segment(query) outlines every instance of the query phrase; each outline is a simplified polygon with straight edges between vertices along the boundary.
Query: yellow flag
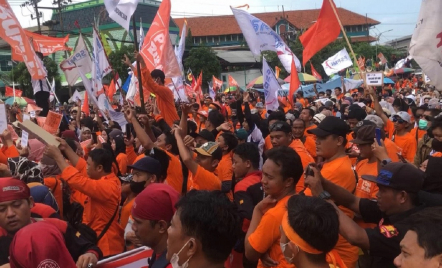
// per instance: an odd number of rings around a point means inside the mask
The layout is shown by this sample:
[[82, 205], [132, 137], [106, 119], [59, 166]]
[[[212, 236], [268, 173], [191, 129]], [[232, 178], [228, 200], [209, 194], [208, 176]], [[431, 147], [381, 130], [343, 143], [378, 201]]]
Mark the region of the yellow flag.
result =
[[107, 41], [107, 40], [103, 33], [101, 32], [100, 34], [103, 46], [107, 55], [109, 55], [112, 51], [112, 50], [108, 42]]
[[277, 66], [275, 66], [275, 74], [276, 78], [279, 78], [280, 71], [281, 69]]

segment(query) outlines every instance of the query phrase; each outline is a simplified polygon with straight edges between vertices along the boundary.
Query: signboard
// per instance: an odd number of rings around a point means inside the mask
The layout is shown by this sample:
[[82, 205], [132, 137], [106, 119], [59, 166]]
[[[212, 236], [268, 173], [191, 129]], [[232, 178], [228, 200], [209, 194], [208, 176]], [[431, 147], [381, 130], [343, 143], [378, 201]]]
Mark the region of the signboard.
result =
[[62, 119], [62, 115], [58, 113], [51, 111], [49, 111], [44, 124], [43, 127], [45, 130], [54, 135], [57, 133], [58, 129]]
[[28, 133], [26, 131], [22, 130], [21, 145], [22, 148], [26, 148], [28, 144]]
[[6, 108], [4, 103], [1, 103], [0, 106], [0, 134], [2, 134], [7, 128], [7, 117]]
[[366, 72], [366, 85], [369, 86], [383, 86], [383, 80], [384, 76], [382, 72]]
[[53, 145], [57, 147], [58, 147], [60, 143], [56, 140], [55, 136], [52, 135], [42, 128], [36, 124], [29, 120], [26, 120], [22, 122], [24, 123], [18, 123], [19, 127], [29, 133], [34, 134], [37, 139], [41, 142], [46, 145]]

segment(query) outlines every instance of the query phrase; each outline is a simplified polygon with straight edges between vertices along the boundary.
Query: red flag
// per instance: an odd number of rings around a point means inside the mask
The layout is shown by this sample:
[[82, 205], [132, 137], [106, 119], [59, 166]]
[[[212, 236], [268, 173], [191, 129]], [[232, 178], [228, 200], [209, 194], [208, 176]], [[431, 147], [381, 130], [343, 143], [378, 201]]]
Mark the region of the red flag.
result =
[[118, 73], [116, 73], [113, 79], [112, 79], [107, 91], [107, 95], [109, 100], [112, 100], [114, 95], [116, 94], [116, 82], [119, 78], [119, 77]]
[[22, 90], [17, 90], [16, 88], [15, 92], [15, 96], [18, 97], [22, 97]]
[[300, 86], [301, 84], [298, 75], [294, 60], [292, 60], [291, 67], [292, 73], [291, 73], [289, 95], [289, 100], [293, 107], [294, 104], [293, 97], [293, 96]]
[[163, 70], [166, 77], [173, 77], [182, 76], [181, 71], [172, 46], [169, 35], [169, 26], [171, 6], [171, 0], [163, 0], [161, 3], [156, 15], [145, 37], [140, 53], [143, 58], [147, 68], [151, 71], [155, 69]]
[[221, 89], [223, 85], [223, 82], [215, 77], [213, 75], [212, 77], [212, 85], [214, 89], [217, 88], [217, 89]]
[[[334, 13], [333, 8], [335, 8], [334, 2], [331, 0], [323, 0], [323, 4], [318, 18], [315, 24], [307, 30], [304, 34], [300, 36], [300, 40], [304, 47], [303, 54], [303, 66], [319, 51], [330, 43], [337, 39], [341, 31], [338, 20]], [[333, 4], [333, 7], [330, 5]]]
[[229, 83], [229, 87], [232, 86], [234, 86], [239, 87], [239, 86], [236, 80], [230, 75], [228, 75]]
[[5, 96], [8, 97], [12, 97], [14, 96], [13, 92], [13, 88], [6, 86], [5, 89]]
[[322, 80], [322, 78], [320, 74], [316, 71], [311, 62], [310, 61], [312, 75], [317, 79], [320, 80]]
[[202, 88], [201, 89], [202, 83], [202, 78], [203, 74], [202, 73], [202, 69], [200, 73], [200, 74], [196, 82], [195, 81], [195, 86], [194, 91], [200, 99], [203, 99]]
[[81, 106], [81, 111], [85, 113], [88, 117], [89, 115], [89, 108], [88, 95], [86, 91], [85, 92], [84, 97], [84, 101], [82, 107]]

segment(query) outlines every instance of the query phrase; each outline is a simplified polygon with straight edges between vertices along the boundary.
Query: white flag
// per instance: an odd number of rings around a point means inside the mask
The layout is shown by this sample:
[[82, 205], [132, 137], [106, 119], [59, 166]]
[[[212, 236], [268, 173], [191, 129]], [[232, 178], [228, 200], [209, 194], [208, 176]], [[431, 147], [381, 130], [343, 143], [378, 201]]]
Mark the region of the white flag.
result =
[[264, 22], [254, 16], [243, 10], [231, 7], [232, 11], [252, 53], [255, 56], [261, 56], [261, 52], [268, 50], [277, 52], [279, 58], [284, 67], [287, 71], [291, 72], [291, 65], [292, 57], [294, 57], [297, 70], [299, 73], [301, 70], [301, 64], [299, 60], [276, 32]]
[[216, 97], [216, 92], [214, 91], [212, 83], [208, 83], [209, 85], [209, 95], [214, 101]]
[[69, 100], [69, 102], [77, 102], [79, 100], [83, 101], [82, 100], [84, 99], [82, 95], [77, 91], [79, 90], [75, 90], [74, 94], [72, 96]]
[[96, 96], [97, 92], [103, 88], [102, 83], [102, 78], [106, 75], [112, 71], [112, 69], [110, 65], [107, 57], [102, 43], [99, 35], [94, 26], [93, 28], [93, 59], [94, 63], [92, 67], [92, 89]]
[[340, 71], [353, 65], [353, 63], [345, 47], [343, 49], [331, 57], [330, 57], [322, 63], [322, 65], [325, 71], [328, 76], [338, 73]]
[[138, 88], [138, 80], [136, 76], [132, 74], [128, 90], [126, 96], [126, 100], [132, 102], [130, 103], [134, 103], [134, 99], [136, 92], [137, 94]]
[[77, 70], [83, 82], [83, 86], [85, 87], [86, 93], [84, 94], [88, 94], [88, 98], [90, 98], [94, 104], [98, 107], [98, 103], [97, 99], [93, 93], [92, 90], [91, 82], [82, 72], [78, 67]]
[[278, 97], [278, 92], [281, 88], [277, 80], [273, 71], [268, 65], [264, 57], [263, 60], [263, 71], [262, 69], [263, 77], [263, 86], [265, 98], [265, 102], [267, 111], [275, 111], [277, 110], [279, 106]]
[[109, 14], [109, 17], [119, 24], [120, 25], [129, 32], [129, 27], [131, 18], [136, 9], [138, 4], [138, 0], [104, 0], [104, 3]]
[[144, 30], [142, 26], [142, 20], [140, 16], [140, 28], [139, 32], [140, 30], [139, 35], [139, 51], [140, 51], [143, 45], [144, 37], [145, 37], [144, 34]]
[[183, 77], [179, 77], [181, 76], [172, 78], [172, 82], [167, 85], [172, 91], [174, 94], [174, 98], [175, 100], [179, 100], [182, 102], [189, 102], [187, 96], [186, 97], [185, 86], [183, 81]]
[[410, 45], [410, 54], [422, 69], [425, 74], [432, 80], [428, 83], [440, 90], [442, 89], [442, 15], [442, 1], [438, 0], [426, 0], [422, 2], [420, 12]]
[[183, 25], [183, 26], [179, 43], [179, 45], [175, 47], [175, 54], [181, 71], [184, 75], [184, 70], [182, 62], [184, 52], [185, 48], [186, 30], [187, 22], [185, 21]]
[[60, 68], [64, 73], [67, 81], [69, 85], [73, 86], [76, 82], [80, 76], [76, 68], [77, 67], [81, 69], [82, 73], [86, 74], [91, 72], [92, 65], [92, 61], [87, 48], [83, 39], [82, 35], [80, 34], [77, 45], [71, 57], [65, 60], [60, 63]]

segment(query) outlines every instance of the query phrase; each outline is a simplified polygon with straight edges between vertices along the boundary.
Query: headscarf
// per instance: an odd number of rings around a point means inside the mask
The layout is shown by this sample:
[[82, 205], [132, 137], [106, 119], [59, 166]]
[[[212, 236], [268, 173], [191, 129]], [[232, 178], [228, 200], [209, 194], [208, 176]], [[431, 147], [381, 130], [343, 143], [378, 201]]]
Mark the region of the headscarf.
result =
[[31, 161], [38, 162], [42, 159], [45, 148], [45, 145], [41, 142], [36, 139], [30, 139], [28, 142], [29, 150], [29, 154], [28, 159]]
[[132, 209], [132, 215], [137, 218], [145, 220], [163, 220], [167, 222], [170, 222], [176, 210], [175, 205], [179, 199], [180, 195], [177, 191], [170, 186], [166, 184], [158, 183], [154, 183], [145, 188], [135, 199]]
[[59, 212], [59, 207], [57, 202], [47, 186], [37, 183], [30, 183], [28, 186], [30, 187], [30, 191], [31, 195], [36, 203], [41, 203], [47, 205], [51, 207], [57, 212]]
[[35, 162], [29, 160], [29, 159], [19, 156], [21, 157], [8, 158], [8, 165], [12, 175], [14, 178], [18, 178], [26, 184], [32, 182], [38, 182], [43, 184], [43, 176], [39, 165]]
[[9, 249], [10, 257], [10, 264], [11, 268], [26, 267], [32, 267], [75, 268], [77, 267], [66, 246], [66, 244], [61, 231], [53, 224], [45, 221], [40, 221], [38, 222], [29, 224], [18, 231], [15, 235]]
[[43, 177], [52, 176], [58, 175], [61, 174], [61, 171], [55, 160], [47, 156], [43, 156], [39, 164], [42, 172]]
[[79, 140], [75, 132], [76, 131], [70, 130], [66, 130], [62, 132], [61, 135], [62, 138], [68, 138], [78, 142]]

